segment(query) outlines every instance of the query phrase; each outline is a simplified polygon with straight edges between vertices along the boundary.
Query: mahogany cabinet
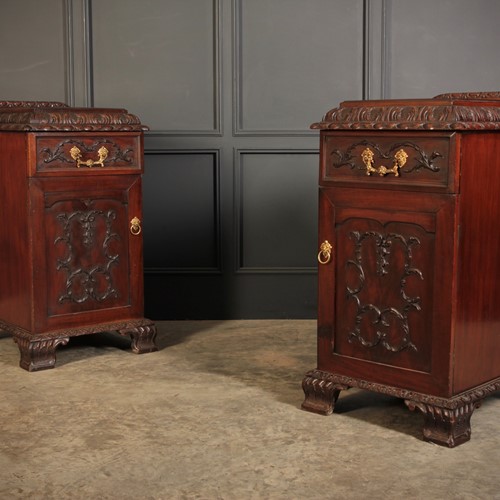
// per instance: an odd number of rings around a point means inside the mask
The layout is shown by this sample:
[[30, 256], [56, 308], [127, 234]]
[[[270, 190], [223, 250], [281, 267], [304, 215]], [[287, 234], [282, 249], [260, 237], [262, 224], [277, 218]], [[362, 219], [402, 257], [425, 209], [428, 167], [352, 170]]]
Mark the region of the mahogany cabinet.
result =
[[387, 394], [404, 399], [407, 406], [424, 414], [423, 439], [452, 448], [470, 439], [470, 421], [472, 413], [486, 396], [500, 389], [500, 261], [500, 93], [444, 94], [428, 100], [346, 102], [326, 114], [322, 121], [311, 127], [320, 130], [319, 277], [317, 368], [307, 373], [303, 381], [304, 409], [326, 415], [332, 413], [340, 391], [354, 387]]
[[72, 108], [60, 103], [48, 102], [18, 102], [0, 101], [0, 204], [2, 227], [0, 242], [2, 257], [0, 261], [0, 328], [11, 333], [20, 350], [20, 366], [30, 372], [54, 367], [56, 347], [67, 343], [72, 336], [111, 331], [131, 336], [133, 352], [141, 353], [157, 350], [155, 342], [156, 330], [153, 322], [143, 317], [143, 278], [141, 177], [143, 170], [143, 127], [138, 118], [121, 109]]

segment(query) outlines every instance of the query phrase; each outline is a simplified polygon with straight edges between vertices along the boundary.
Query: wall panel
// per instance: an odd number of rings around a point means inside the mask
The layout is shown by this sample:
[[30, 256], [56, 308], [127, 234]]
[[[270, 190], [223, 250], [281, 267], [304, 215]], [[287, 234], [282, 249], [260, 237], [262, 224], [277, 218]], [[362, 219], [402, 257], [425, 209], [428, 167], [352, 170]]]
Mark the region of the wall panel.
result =
[[430, 97], [444, 92], [479, 91], [499, 90], [500, 86], [500, 72], [498, 62], [498, 52], [500, 44], [500, 32], [498, 26], [500, 18], [500, 2], [496, 0], [418, 0], [397, 0], [388, 3], [388, 43], [390, 67], [386, 76], [390, 97], [395, 98]]
[[157, 133], [219, 133], [219, 80], [218, 57], [219, 13], [218, 0], [120, 0], [119, 7], [116, 2], [92, 1], [92, 12], [94, 104], [98, 106], [122, 106], [141, 116], [142, 121]]
[[238, 205], [235, 211], [238, 215], [238, 226], [239, 270], [246, 272], [274, 272], [315, 271], [315, 261], [317, 233], [317, 174], [318, 154], [314, 151], [257, 151], [247, 150], [237, 152], [237, 181]]
[[150, 152], [146, 154], [146, 174], [143, 179], [143, 191], [148, 194], [144, 198], [144, 261], [146, 272], [190, 272], [203, 273], [220, 271], [219, 190], [219, 156], [218, 151]]
[[65, 20], [66, 4], [65, 0], [44, 0], [42, 9], [39, 0], [2, 0], [0, 7], [0, 100], [17, 100], [68, 101], [68, 68], [67, 64], [68, 42]]
[[363, 1], [356, 0], [235, 0], [235, 69], [236, 92], [235, 126], [237, 133], [280, 133], [284, 134], [307, 133], [308, 125], [322, 116], [327, 107], [335, 105], [334, 100], [362, 98], [363, 52]]

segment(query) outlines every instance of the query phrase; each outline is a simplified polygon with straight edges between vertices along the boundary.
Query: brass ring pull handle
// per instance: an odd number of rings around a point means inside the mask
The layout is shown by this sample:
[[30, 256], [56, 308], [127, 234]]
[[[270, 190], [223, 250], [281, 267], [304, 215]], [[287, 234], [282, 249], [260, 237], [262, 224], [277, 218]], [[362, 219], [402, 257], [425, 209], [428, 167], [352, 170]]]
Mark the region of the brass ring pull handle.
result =
[[320, 246], [320, 250], [317, 257], [319, 263], [323, 265], [328, 263], [331, 259], [331, 252], [333, 247], [332, 246], [328, 241], [329, 240], [325, 240]]
[[392, 168], [385, 167], [383, 165], [377, 168], [373, 167], [374, 161], [374, 153], [368, 148], [366, 148], [361, 155], [363, 161], [366, 166], [366, 175], [370, 176], [373, 173], [377, 173], [381, 176], [385, 176], [386, 174], [393, 173], [397, 178], [400, 174], [399, 169], [403, 167], [407, 161], [408, 155], [403, 149], [397, 151], [394, 156], [394, 163]]
[[136, 236], [140, 234], [142, 229], [141, 226], [141, 220], [136, 217], [134, 217], [130, 222], [130, 231], [132, 235]]
[[87, 161], [82, 161], [82, 154], [79, 148], [75, 146], [73, 146], [70, 151], [71, 156], [76, 162], [76, 167], [79, 168], [82, 164], [90, 168], [97, 165], [104, 167], [104, 162], [107, 157], [109, 152], [106, 147], [102, 146], [98, 151], [98, 160], [95, 161], [91, 159], [85, 160]]

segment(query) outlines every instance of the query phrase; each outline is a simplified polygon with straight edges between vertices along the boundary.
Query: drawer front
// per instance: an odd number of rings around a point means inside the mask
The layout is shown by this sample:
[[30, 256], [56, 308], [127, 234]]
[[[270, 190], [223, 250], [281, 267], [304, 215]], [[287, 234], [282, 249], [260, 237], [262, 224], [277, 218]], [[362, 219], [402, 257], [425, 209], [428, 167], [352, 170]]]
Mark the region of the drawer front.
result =
[[421, 133], [412, 135], [398, 132], [384, 134], [364, 132], [348, 133], [339, 133], [321, 132], [321, 183], [325, 185], [333, 184], [356, 185], [364, 188], [417, 190], [451, 192], [455, 192], [458, 188], [455, 177], [456, 149], [455, 134], [431, 134]]
[[139, 173], [142, 169], [142, 137], [140, 133], [87, 134], [50, 134], [37, 134], [30, 137], [32, 144], [30, 150], [34, 156], [34, 160], [30, 161], [31, 175], [42, 174], [52, 175], [61, 173], [75, 175], [108, 174], [112, 171], [114, 174], [122, 172], [130, 174], [132, 170]]

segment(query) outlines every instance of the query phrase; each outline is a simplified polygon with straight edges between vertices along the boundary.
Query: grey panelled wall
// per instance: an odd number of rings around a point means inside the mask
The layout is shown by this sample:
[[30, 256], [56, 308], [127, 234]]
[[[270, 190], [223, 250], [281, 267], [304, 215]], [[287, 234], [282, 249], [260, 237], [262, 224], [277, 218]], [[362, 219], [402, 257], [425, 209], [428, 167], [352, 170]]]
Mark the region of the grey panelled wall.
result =
[[427, 97], [443, 92], [500, 90], [500, 66], [498, 62], [500, 4], [499, 0], [249, 0], [2, 0], [0, 22], [0, 100], [61, 100], [73, 105], [126, 107], [151, 128], [146, 137], [146, 172], [144, 178], [144, 218], [146, 313], [153, 318], [312, 318], [316, 309], [316, 224], [318, 136], [307, 127], [343, 99]]

